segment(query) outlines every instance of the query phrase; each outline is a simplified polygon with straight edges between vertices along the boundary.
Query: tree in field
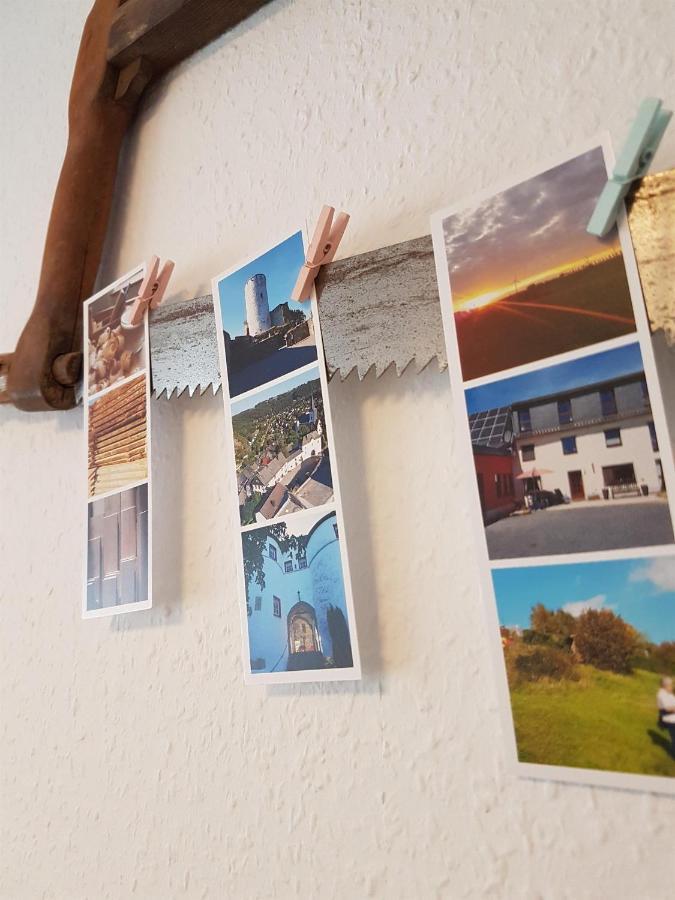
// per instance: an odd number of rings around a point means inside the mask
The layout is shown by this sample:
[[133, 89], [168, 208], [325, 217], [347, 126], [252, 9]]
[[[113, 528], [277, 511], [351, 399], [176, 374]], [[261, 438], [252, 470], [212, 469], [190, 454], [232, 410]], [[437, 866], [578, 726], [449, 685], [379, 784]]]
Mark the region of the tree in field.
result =
[[639, 644], [639, 636], [635, 629], [610, 610], [591, 610], [584, 611], [575, 621], [574, 638], [574, 649], [582, 662], [606, 670], [628, 675], [631, 671], [631, 661]]
[[[577, 620], [570, 614], [561, 609], [553, 611], [546, 608], [543, 604], [539, 603], [532, 608], [530, 615], [530, 631], [547, 638], [549, 642], [560, 647], [568, 647], [576, 629]], [[537, 643], [533, 639], [531, 643]]]
[[307, 535], [288, 535], [285, 523], [281, 522], [277, 524], [253, 531], [245, 532], [242, 536], [244, 563], [244, 570], [247, 587], [252, 579], [263, 589], [265, 586], [263, 555], [269, 537], [274, 538], [282, 553], [304, 551], [307, 543]]
[[658, 665], [659, 670], [666, 674], [675, 672], [675, 641], [668, 641], [654, 646], [652, 654]]

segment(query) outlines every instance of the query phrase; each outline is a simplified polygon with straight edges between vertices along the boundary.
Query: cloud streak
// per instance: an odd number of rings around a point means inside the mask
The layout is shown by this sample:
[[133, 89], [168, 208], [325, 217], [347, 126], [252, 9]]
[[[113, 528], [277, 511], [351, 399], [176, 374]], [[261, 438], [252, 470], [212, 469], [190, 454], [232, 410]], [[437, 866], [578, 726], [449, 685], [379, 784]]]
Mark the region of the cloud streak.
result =
[[514, 281], [529, 278], [547, 270], [619, 246], [616, 228], [603, 240], [587, 234], [586, 226], [607, 177], [601, 148], [597, 147], [567, 162], [488, 199], [477, 206], [444, 219], [445, 244], [453, 294], [454, 298], [464, 298], [502, 287]]
[[653, 589], [653, 593], [666, 593], [675, 591], [675, 558], [655, 558], [638, 567], [631, 572], [630, 581], [634, 583], [647, 582], [651, 584]]
[[590, 610], [612, 609], [612, 606], [606, 604], [607, 598], [606, 594], [599, 594], [585, 600], [569, 602], [563, 605], [563, 610], [576, 618]]

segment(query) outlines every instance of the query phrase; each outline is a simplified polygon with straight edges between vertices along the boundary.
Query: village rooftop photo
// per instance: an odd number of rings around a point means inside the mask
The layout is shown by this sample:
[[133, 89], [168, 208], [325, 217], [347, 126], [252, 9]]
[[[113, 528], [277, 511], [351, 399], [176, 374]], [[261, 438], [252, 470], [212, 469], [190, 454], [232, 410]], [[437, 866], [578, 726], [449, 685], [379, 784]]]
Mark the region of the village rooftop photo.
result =
[[305, 260], [302, 232], [298, 232], [275, 247], [244, 265], [216, 279], [214, 292], [222, 326], [230, 397], [234, 397], [252, 390], [316, 361], [317, 353], [310, 302], [302, 304], [289, 299], [299, 272]]
[[318, 366], [314, 365], [276, 384], [232, 403], [231, 407], [240, 516], [241, 524], [264, 523], [272, 519], [329, 503], [333, 500], [333, 487], [326, 435], [323, 400]]
[[465, 392], [475, 470], [490, 559], [519, 558], [673, 544], [673, 526], [659, 441], [660, 436], [667, 451], [667, 436], [655, 423], [638, 343], [632, 343], [470, 389]]
[[662, 683], [675, 675], [675, 557], [670, 555], [593, 562], [497, 569], [492, 571], [519, 762], [601, 770], [675, 778], [675, 722], [664, 721], [660, 700]]
[[442, 220], [443, 236], [462, 373], [465, 382], [634, 332], [636, 328], [626, 271], [616, 227], [602, 240], [587, 233], [585, 229], [607, 177], [602, 148], [598, 147]]

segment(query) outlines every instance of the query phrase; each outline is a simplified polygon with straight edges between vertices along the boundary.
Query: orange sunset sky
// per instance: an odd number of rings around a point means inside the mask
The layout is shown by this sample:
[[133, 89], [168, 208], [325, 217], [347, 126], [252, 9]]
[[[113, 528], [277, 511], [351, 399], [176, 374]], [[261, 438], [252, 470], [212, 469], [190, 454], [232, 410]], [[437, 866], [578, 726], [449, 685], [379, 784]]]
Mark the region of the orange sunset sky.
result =
[[520, 290], [535, 281], [543, 281], [576, 266], [619, 251], [618, 233], [614, 228], [607, 237], [600, 239], [588, 234], [585, 229], [607, 176], [601, 148], [599, 147], [490, 198], [479, 205], [448, 217], [443, 224], [454, 312], [480, 308], [514, 292], [514, 283]]

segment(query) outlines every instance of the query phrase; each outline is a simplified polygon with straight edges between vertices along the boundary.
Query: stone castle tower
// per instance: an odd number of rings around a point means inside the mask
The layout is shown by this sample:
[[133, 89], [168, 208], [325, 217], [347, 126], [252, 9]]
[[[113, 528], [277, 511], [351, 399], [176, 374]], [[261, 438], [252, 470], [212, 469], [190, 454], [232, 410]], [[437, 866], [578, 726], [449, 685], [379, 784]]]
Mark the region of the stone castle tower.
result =
[[248, 333], [253, 337], [271, 328], [271, 320], [270, 316], [266, 283], [266, 278], [264, 274], [257, 274], [249, 278], [244, 287], [245, 304], [248, 329]]

